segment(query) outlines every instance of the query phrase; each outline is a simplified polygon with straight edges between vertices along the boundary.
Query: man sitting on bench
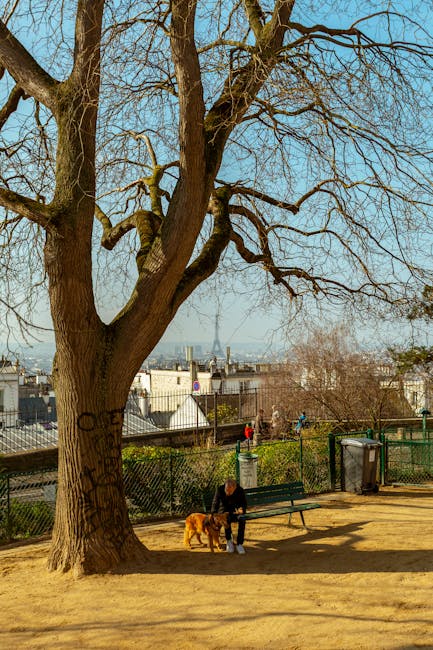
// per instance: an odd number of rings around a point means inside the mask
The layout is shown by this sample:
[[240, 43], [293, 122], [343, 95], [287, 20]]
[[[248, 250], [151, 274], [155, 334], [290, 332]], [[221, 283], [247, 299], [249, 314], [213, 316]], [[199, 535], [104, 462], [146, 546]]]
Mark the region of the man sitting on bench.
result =
[[223, 485], [219, 486], [216, 491], [212, 502], [211, 513], [218, 513], [229, 512], [229, 527], [225, 529], [226, 543], [226, 552], [230, 553], [234, 553], [234, 546], [232, 538], [231, 522], [238, 522], [237, 542], [236, 549], [239, 554], [244, 554], [245, 550], [243, 546], [245, 529], [245, 520], [238, 520], [238, 514], [246, 514], [247, 504], [246, 497], [244, 489], [232, 478], [228, 478]]

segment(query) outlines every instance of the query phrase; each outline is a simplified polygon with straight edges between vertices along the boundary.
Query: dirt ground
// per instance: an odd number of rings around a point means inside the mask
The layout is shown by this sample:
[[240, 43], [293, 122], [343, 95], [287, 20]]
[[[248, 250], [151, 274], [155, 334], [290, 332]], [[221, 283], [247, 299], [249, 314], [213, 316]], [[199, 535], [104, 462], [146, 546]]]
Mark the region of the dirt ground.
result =
[[275, 517], [248, 523], [245, 543], [246, 555], [215, 553], [196, 547], [190, 552], [183, 548], [183, 521], [143, 526], [137, 529], [139, 536], [152, 552], [148, 568], [121, 575], [92, 576], [79, 580], [45, 571], [48, 542], [0, 549], [0, 648], [57, 650], [147, 648], [206, 649], [257, 648], [316, 650], [392, 649], [433, 648], [433, 490], [389, 487], [370, 497], [345, 493], [325, 495], [318, 499], [324, 507], [306, 513], [308, 532], [300, 526], [299, 514], [294, 515], [293, 527], [287, 528], [287, 517]]

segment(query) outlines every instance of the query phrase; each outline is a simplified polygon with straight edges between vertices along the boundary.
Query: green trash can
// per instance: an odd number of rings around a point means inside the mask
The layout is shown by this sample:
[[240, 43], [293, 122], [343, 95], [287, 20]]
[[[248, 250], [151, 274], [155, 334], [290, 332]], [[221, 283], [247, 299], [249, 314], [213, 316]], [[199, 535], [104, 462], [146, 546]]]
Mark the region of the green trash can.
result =
[[382, 443], [378, 441], [367, 438], [347, 438], [341, 440], [342, 454], [342, 470], [341, 474], [342, 490], [352, 492], [359, 494], [373, 493], [377, 493], [379, 489], [377, 481], [377, 469], [380, 450]]

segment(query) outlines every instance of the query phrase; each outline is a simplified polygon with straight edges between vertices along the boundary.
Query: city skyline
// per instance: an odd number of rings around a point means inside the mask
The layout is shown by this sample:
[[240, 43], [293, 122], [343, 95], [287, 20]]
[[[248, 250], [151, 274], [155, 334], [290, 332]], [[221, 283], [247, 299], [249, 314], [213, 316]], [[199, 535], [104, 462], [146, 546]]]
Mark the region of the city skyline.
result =
[[[220, 301], [220, 306], [208, 299], [207, 303], [195, 299], [182, 306], [149, 357], [160, 354], [175, 354], [175, 347], [201, 346], [205, 356], [211, 353], [215, 335], [215, 319], [219, 312], [219, 339], [224, 354], [228, 345], [234, 355], [240, 349], [247, 352], [256, 351], [260, 355], [274, 356], [290, 349], [292, 345], [307, 338], [316, 329], [330, 330], [339, 325], [345, 325], [358, 340], [361, 346], [367, 348], [385, 348], [391, 345], [430, 345], [428, 323], [410, 323], [402, 319], [388, 319], [377, 317], [367, 312], [356, 315], [338, 311], [318, 312], [312, 304], [295, 318], [287, 318], [285, 323], [286, 306], [274, 305], [266, 310], [253, 304], [252, 297], [244, 296], [232, 307], [232, 296], [227, 300], [229, 307], [225, 308], [224, 301]], [[34, 356], [27, 351], [43, 349], [45, 345], [54, 352], [54, 331], [46, 328], [39, 337], [37, 330], [34, 342], [17, 341], [12, 335], [6, 341], [6, 337], [2, 337], [0, 353], [8, 357], [13, 356], [21, 357], [26, 349], [26, 356]], [[40, 322], [47, 328], [51, 325], [47, 311]]]

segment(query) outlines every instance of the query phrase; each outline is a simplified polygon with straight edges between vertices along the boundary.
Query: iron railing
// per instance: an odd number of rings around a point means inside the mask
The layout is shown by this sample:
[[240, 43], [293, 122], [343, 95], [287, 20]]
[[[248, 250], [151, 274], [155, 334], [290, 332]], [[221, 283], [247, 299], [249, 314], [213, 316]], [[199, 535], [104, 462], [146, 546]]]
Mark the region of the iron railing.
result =
[[[140, 399], [136, 393], [132, 392], [129, 397], [124, 414], [123, 435], [126, 436], [153, 434], [162, 431], [214, 429], [223, 424], [253, 421], [259, 408], [264, 408], [270, 413], [272, 398], [271, 390], [262, 389], [248, 389], [240, 392], [229, 392], [205, 394], [199, 394], [183, 391], [173, 391], [169, 393], [152, 393], [145, 399]], [[51, 413], [28, 409], [25, 414], [17, 411], [1, 411], [0, 416], [0, 454], [11, 454], [33, 449], [57, 447], [58, 434], [55, 408]]]
[[[124, 414], [123, 436], [156, 434], [161, 431], [192, 430], [217, 430], [220, 425], [253, 422], [260, 407], [265, 410], [265, 419], [271, 420], [272, 405], [276, 400], [275, 388], [263, 386], [259, 388], [246, 388], [240, 391], [233, 392], [195, 393], [182, 390], [166, 392], [154, 392], [144, 395], [131, 391]], [[57, 447], [57, 427], [55, 401], [53, 401], [42, 411], [32, 408], [27, 401], [26, 412], [10, 411], [0, 411], [0, 454], [10, 454], [33, 449], [52, 447]], [[413, 438], [427, 432], [420, 432], [420, 421], [413, 417], [413, 423], [404, 427], [405, 436]], [[282, 428], [283, 432], [292, 430], [298, 414], [286, 412]], [[309, 420], [312, 424], [316, 419], [314, 413], [308, 413]], [[344, 430], [347, 423], [339, 422], [334, 424]]]
[[[160, 450], [156, 458], [140, 457], [139, 450], [136, 458], [125, 454], [123, 468], [125, 492], [131, 521], [136, 523], [159, 517], [180, 516], [202, 508], [202, 493], [210, 493], [229, 476], [236, 476], [237, 449], [232, 447], [215, 447], [209, 450], [182, 450], [176, 449]], [[50, 531], [53, 523], [57, 478], [57, 470], [49, 470], [29, 473], [10, 473], [0, 474], [0, 538], [2, 542], [36, 536]], [[267, 442], [254, 449], [259, 458], [258, 482], [264, 485], [303, 479], [308, 492], [322, 492], [330, 490], [328, 453], [326, 438], [318, 439]]]
[[[147, 454], [137, 448], [137, 454], [124, 453], [123, 467], [125, 492], [131, 521], [136, 524], [150, 519], [184, 515], [194, 510], [202, 510], [202, 493], [211, 493], [228, 476], [236, 476], [237, 453], [249, 451], [245, 442], [239, 442], [237, 447], [215, 447], [211, 449], [175, 449], [143, 448], [152, 451]], [[302, 479], [307, 493], [316, 494], [341, 489], [342, 460], [340, 443], [343, 437], [373, 437], [373, 432], [369, 430], [336, 435], [332, 434], [266, 442], [251, 450], [257, 457], [257, 485], [269, 485]], [[50, 532], [53, 524], [57, 481], [57, 469], [22, 473], [0, 473], [0, 542], [33, 537]], [[412, 439], [398, 438], [399, 432], [380, 433], [381, 443], [380, 479], [382, 483], [433, 484], [433, 440], [428, 431], [419, 436], [413, 432]]]

